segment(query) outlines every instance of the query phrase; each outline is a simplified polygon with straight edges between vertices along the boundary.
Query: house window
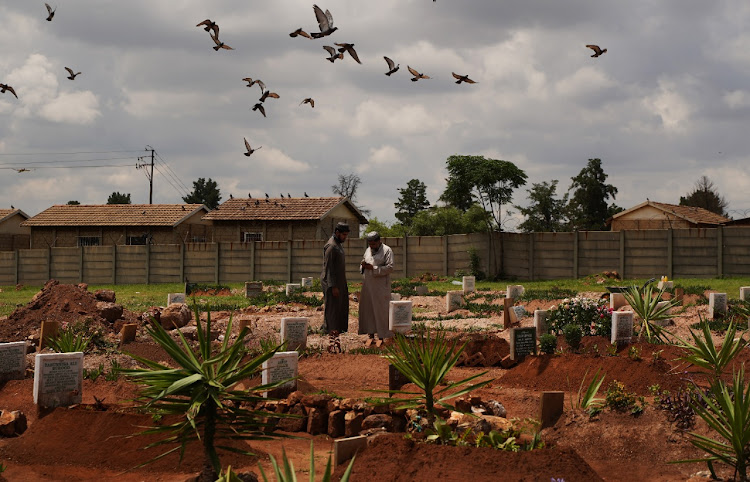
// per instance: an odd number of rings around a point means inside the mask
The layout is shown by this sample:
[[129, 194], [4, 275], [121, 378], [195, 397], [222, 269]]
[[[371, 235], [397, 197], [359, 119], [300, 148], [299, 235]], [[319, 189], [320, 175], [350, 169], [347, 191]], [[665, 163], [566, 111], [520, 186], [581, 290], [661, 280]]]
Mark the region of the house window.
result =
[[248, 242], [263, 241], [263, 233], [255, 232], [243, 232], [242, 235], [242, 242]]
[[128, 236], [126, 241], [127, 245], [146, 245], [147, 243], [147, 234], [144, 234], [140, 236]]
[[97, 236], [79, 236], [78, 239], [78, 246], [101, 246], [101, 238]]
[[204, 235], [195, 235], [197, 236], [193, 236], [191, 240], [192, 243], [206, 243], [206, 236]]

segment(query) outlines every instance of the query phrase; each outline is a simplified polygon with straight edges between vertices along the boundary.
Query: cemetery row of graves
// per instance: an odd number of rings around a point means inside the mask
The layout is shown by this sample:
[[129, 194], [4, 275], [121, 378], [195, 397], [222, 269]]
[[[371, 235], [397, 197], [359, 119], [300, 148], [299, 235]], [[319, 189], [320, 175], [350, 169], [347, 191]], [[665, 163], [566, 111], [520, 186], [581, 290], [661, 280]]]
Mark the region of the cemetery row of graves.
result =
[[[357, 331], [357, 285], [353, 285], [349, 332], [344, 335], [343, 353], [330, 353], [322, 325], [320, 297], [311, 278], [283, 285], [249, 282], [233, 291], [249, 304], [232, 310], [208, 289], [187, 285], [182, 293], [167, 293], [165, 304], [134, 313], [124, 307], [116, 320], [104, 317], [115, 296], [74, 286], [49, 283], [28, 303], [0, 321], [0, 435], [0, 452], [7, 477], [38, 477], [54, 463], [26, 456], [46, 423], [65, 426], [65, 417], [133, 415], [139, 418], [120, 429], [132, 434], [151, 424], [138, 449], [154, 443], [154, 437], [176, 437], [169, 443], [133, 452], [120, 473], [122, 480], [142, 480], [144, 468], [134, 468], [167, 450], [176, 451], [158, 462], [154, 480], [185, 480], [185, 474], [201, 474], [204, 480], [232, 480], [233, 473], [270, 470], [286, 456], [298, 470], [309, 471], [311, 450], [322, 474], [330, 454], [335, 479], [367, 480], [374, 466], [388, 480], [425, 480], [447, 473], [494, 481], [499, 469], [520, 479], [609, 480], [700, 480], [714, 473], [744, 480], [747, 456], [732, 449], [735, 438], [750, 437], [750, 390], [744, 382], [745, 341], [750, 287], [738, 286], [736, 295], [664, 280], [658, 283], [626, 282], [580, 290], [477, 283], [473, 276], [457, 280], [395, 283], [389, 310], [390, 328], [397, 334], [396, 343], [380, 348], [365, 348]], [[71, 334], [75, 316], [102, 324], [96, 331], [105, 342], [73, 350], [86, 333]], [[68, 457], [63, 465], [83, 479], [113, 474], [101, 464]], [[745, 403], [746, 424], [728, 432], [710, 422], [726, 415], [728, 405]], [[70, 443], [114, 444], [93, 434], [88, 440], [59, 440], [60, 450], [70, 453]], [[205, 390], [224, 403], [193, 406], [196, 390]], [[187, 441], [192, 462], [179, 461], [179, 440]], [[91, 377], [105, 363], [121, 376]], [[232, 451], [205, 447], [207, 438], [218, 447], [227, 442]], [[52, 292], [65, 288], [65, 300], [52, 301]], [[271, 293], [276, 297], [261, 306], [251, 304]], [[634, 468], [635, 458], [658, 454]], [[85, 311], [89, 297], [100, 312]], [[209, 425], [218, 427], [208, 438], [204, 431]], [[458, 447], [473, 447], [471, 452], [451, 452]], [[483, 466], [494, 467], [490, 473], [476, 473]], [[407, 458], [388, 457], [396, 449]], [[670, 464], [680, 460], [701, 460], [693, 463]], [[17, 325], [14, 336], [4, 325]], [[67, 352], [61, 338], [71, 338]]]

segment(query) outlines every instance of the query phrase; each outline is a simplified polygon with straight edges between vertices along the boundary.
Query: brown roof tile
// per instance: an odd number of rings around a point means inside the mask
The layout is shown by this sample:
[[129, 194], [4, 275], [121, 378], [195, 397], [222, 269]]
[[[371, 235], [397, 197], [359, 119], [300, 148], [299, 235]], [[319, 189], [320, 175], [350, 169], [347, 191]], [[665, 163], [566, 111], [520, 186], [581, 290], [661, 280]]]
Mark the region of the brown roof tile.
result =
[[29, 216], [21, 210], [16, 208], [12, 209], [0, 209], [0, 221], [3, 221], [17, 213], [27, 219], [29, 218]]
[[321, 219], [334, 208], [342, 203], [347, 203], [362, 223], [367, 223], [366, 219], [346, 197], [329, 197], [307, 198], [269, 198], [267, 203], [266, 198], [236, 198], [230, 199], [223, 203], [216, 209], [205, 215], [204, 219], [219, 221], [248, 220], [317, 220]]
[[730, 219], [721, 215], [714, 213], [703, 208], [688, 206], [670, 204], [650, 201], [650, 204], [658, 208], [671, 213], [679, 217], [683, 218], [696, 224], [704, 224], [719, 225], [730, 221]]
[[112, 204], [110, 205], [55, 205], [23, 222], [24, 226], [48, 227], [57, 226], [176, 226], [186, 218], [201, 210], [207, 210], [202, 204]]

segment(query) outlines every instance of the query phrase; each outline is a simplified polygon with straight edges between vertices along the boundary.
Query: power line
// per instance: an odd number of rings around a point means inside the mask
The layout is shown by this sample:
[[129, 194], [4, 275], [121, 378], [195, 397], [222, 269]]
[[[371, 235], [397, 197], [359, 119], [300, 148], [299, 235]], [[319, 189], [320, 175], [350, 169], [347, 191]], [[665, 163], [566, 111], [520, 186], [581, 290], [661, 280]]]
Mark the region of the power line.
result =
[[142, 152], [139, 148], [138, 150], [122, 150], [100, 151], [91, 151], [69, 152], [70, 153], [63, 152], [59, 152], [32, 153], [0, 153], [0, 156], [29, 156], [58, 155], [92, 154], [116, 153], [137, 152]]
[[186, 192], [190, 192], [190, 189], [179, 177], [171, 168], [167, 162], [157, 153], [157, 158], [161, 160], [169, 171], [173, 174], [179, 184], [184, 188]]
[[[92, 168], [99, 168], [112, 167], [116, 168], [121, 167], [133, 167], [133, 164], [121, 164], [119, 165], [113, 164], [109, 165], [92, 165], [70, 166], [42, 166], [34, 167], [27, 170], [50, 169], [69, 169]], [[10, 167], [0, 167], [0, 169], [11, 170], [17, 170], [16, 168]]]
[[158, 166], [155, 166], [155, 168], [159, 174], [162, 174], [173, 189], [181, 196], [186, 196], [187, 194], [182, 193], [178, 187], [168, 178], [161, 171]]
[[118, 160], [137, 159], [137, 157], [111, 157], [109, 158], [79, 159], [59, 160], [37, 161], [15, 162], [10, 162], [0, 163], [0, 166], [4, 166], [19, 165], [24, 166], [42, 164], [70, 163], [75, 162], [89, 162], [114, 160]]
[[[158, 172], [165, 177], [170, 184], [179, 192], [189, 193], [188, 189], [182, 185], [180, 185], [181, 181], [170, 173], [167, 166], [162, 163], [156, 164], [156, 167]], [[166, 167], [166, 173], [159, 167], [161, 166]]]

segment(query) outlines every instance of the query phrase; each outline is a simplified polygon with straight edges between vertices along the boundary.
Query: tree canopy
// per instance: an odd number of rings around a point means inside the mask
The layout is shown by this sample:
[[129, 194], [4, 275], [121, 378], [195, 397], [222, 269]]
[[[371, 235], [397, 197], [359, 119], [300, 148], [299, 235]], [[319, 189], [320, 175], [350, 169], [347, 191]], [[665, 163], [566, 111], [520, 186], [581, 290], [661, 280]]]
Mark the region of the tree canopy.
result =
[[567, 209], [568, 195], [566, 194], [560, 199], [556, 199], [556, 191], [558, 180], [552, 180], [551, 182], [533, 183], [532, 188], [527, 190], [529, 194], [528, 198], [531, 202], [529, 206], [524, 208], [517, 205], [513, 206], [527, 218], [519, 225], [519, 229], [524, 232], [558, 232], [567, 230]]
[[496, 227], [502, 231], [502, 205], [510, 203], [513, 191], [519, 187], [525, 185], [527, 177], [526, 173], [511, 162], [502, 160], [490, 159], [480, 156], [452, 155], [447, 160], [448, 177], [445, 190], [441, 196], [441, 200], [466, 213], [476, 203], [489, 213]]
[[368, 232], [377, 231], [382, 237], [404, 237], [407, 232], [407, 228], [402, 224], [397, 222], [390, 226], [385, 222], [379, 221], [377, 217], [369, 218], [369, 221], [366, 231], [362, 232], [362, 238], [364, 238]]
[[577, 176], [571, 178], [573, 182], [569, 190], [573, 192], [568, 205], [568, 214], [570, 229], [575, 230], [607, 230], [606, 220], [623, 209], [614, 204], [608, 205], [607, 201], [610, 197], [614, 200], [618, 191], [615, 186], [605, 183], [608, 176], [601, 167], [601, 158], [588, 159], [588, 165], [582, 169]]
[[422, 211], [416, 214], [409, 229], [409, 234], [416, 236], [438, 236], [454, 234], [463, 234], [486, 231], [487, 225], [490, 221], [490, 214], [479, 205], [475, 204], [464, 212], [454, 206], [441, 206]]
[[727, 216], [727, 211], [728, 203], [708, 177], [704, 175], [696, 181], [694, 188], [687, 196], [681, 196], [678, 204], [686, 206], [699, 207], [723, 216]]
[[193, 192], [182, 198], [185, 203], [192, 204], [202, 204], [211, 210], [215, 209], [220, 204], [221, 196], [220, 191], [217, 186], [217, 183], [210, 178], [207, 180], [203, 178], [199, 178], [198, 180], [193, 182]]
[[[126, 194], [117, 192], [114, 192], [108, 197], [107, 204], [131, 204], [131, 194], [129, 193]], [[76, 203], [77, 205], [77, 200]]]
[[418, 213], [428, 208], [431, 205], [426, 196], [426, 185], [418, 179], [412, 179], [407, 184], [406, 188], [399, 188], [398, 190], [400, 195], [398, 201], [393, 205], [397, 210], [395, 215], [398, 220], [405, 225], [409, 226], [414, 216]]

